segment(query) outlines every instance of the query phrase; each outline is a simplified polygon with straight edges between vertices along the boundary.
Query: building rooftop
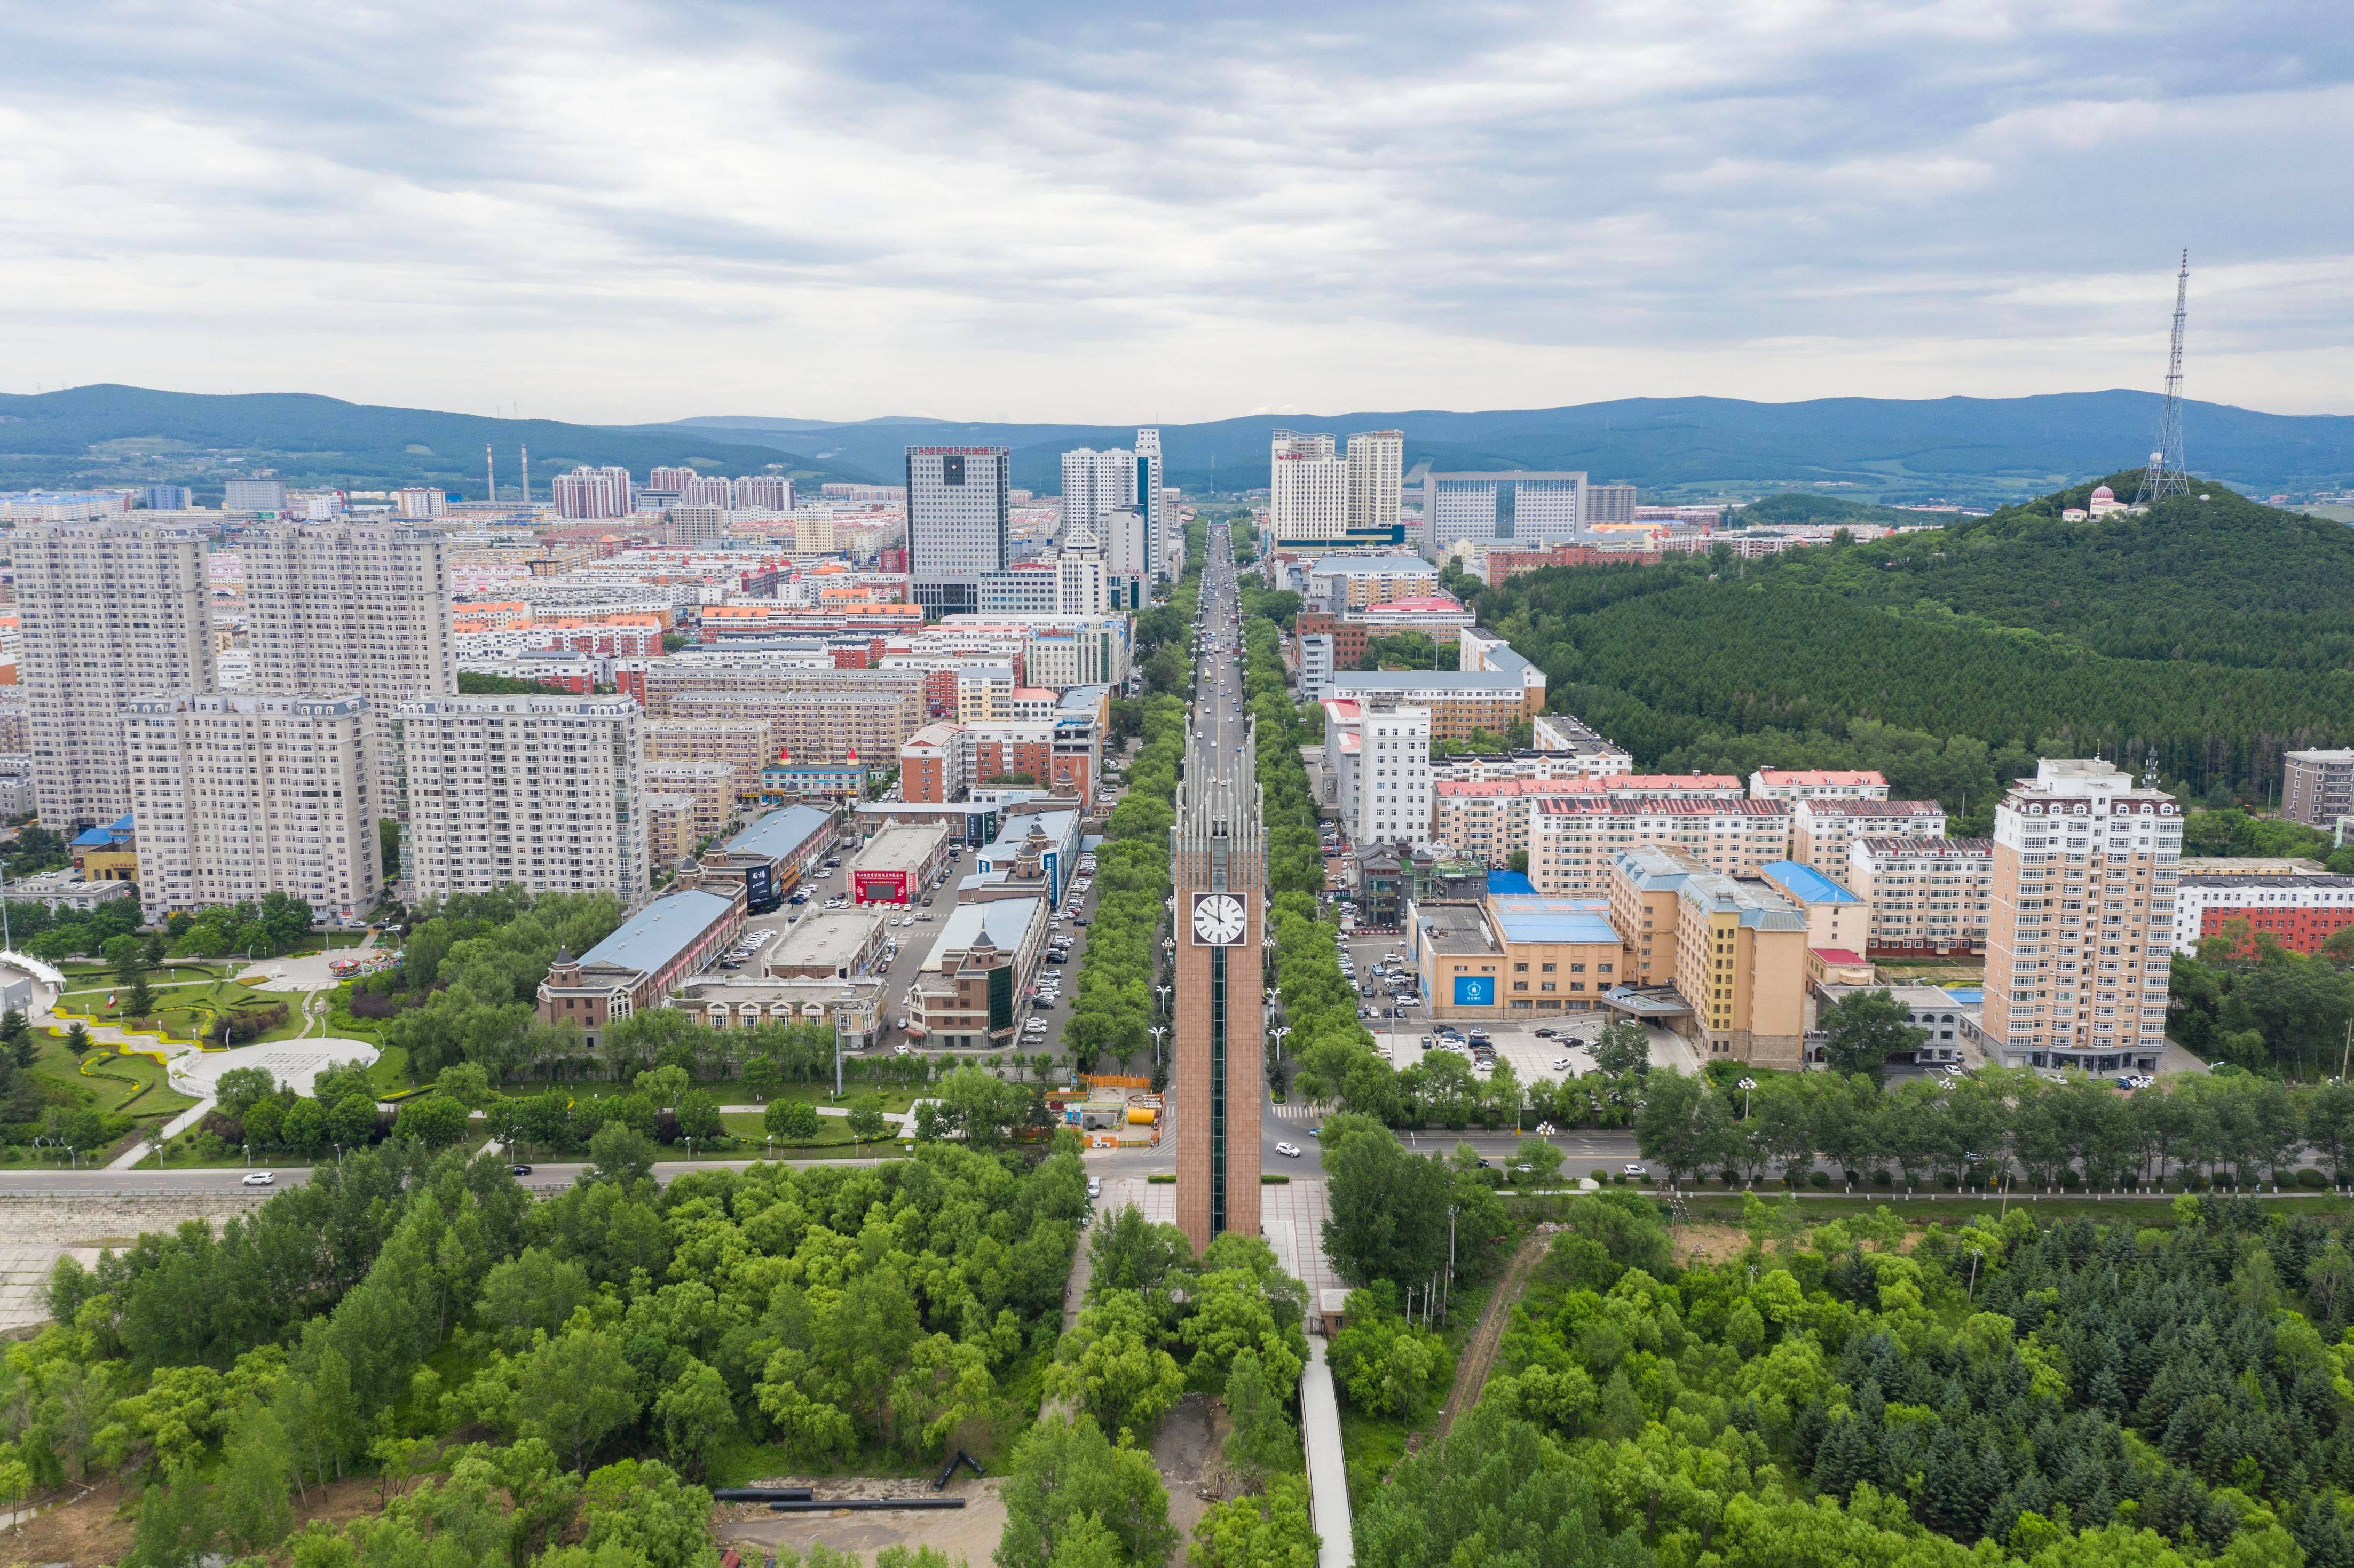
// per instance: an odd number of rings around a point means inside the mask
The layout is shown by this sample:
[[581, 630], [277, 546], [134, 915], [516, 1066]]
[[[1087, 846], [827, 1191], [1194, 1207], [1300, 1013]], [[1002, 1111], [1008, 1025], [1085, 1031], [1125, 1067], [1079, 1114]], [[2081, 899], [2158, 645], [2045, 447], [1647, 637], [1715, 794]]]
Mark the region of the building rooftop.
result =
[[1759, 768], [1755, 775], [1768, 786], [1853, 786], [1885, 787], [1887, 781], [1883, 774], [1875, 770], [1781, 769]]
[[2304, 762], [2343, 765], [2354, 764], [2354, 748], [2290, 750], [2285, 755], [2289, 758]]
[[761, 856], [779, 860], [798, 853], [812, 840], [831, 831], [832, 814], [817, 807], [796, 805], [770, 811], [729, 840], [724, 847], [726, 853]]
[[1792, 902], [1760, 881], [1738, 879], [1710, 871], [1699, 871], [1687, 877], [1678, 890], [1679, 898], [1685, 904], [1699, 905], [1707, 915], [1733, 914], [1740, 927], [1762, 931], [1805, 931], [1808, 918]]
[[1425, 613], [1453, 614], [1461, 613], [1465, 607], [1453, 598], [1446, 596], [1425, 596], [1409, 598], [1370, 605], [1358, 615]]
[[1515, 673], [1439, 671], [1334, 672], [1331, 683], [1333, 688], [1378, 693], [1416, 693], [1427, 691], [1490, 691], [1520, 696], [1524, 684]]
[[2275, 873], [2241, 874], [2200, 872], [2179, 876], [2178, 885], [2201, 887], [2253, 885], [2264, 888], [2337, 888], [2354, 887], [2354, 876], [2326, 873]]
[[1800, 802], [1800, 809], [1816, 817], [1875, 818], [1923, 818], [1945, 815], [1945, 809], [1935, 800], [1873, 800], [1849, 798], [1810, 798]]
[[1015, 952], [1040, 912], [1041, 899], [1019, 896], [976, 904], [960, 904], [949, 916], [922, 966], [925, 970], [939, 971], [948, 954], [966, 952], [985, 930], [992, 943], [1006, 952]]
[[1310, 573], [1330, 573], [1346, 575], [1394, 575], [1410, 572], [1437, 577], [1438, 569], [1426, 559], [1412, 556], [1337, 556], [1319, 558], [1308, 567]]
[[854, 878], [858, 872], [903, 872], [914, 876], [940, 850], [949, 836], [946, 824], [893, 823], [876, 834], [859, 853], [850, 864]]
[[2186, 878], [2194, 875], [2219, 875], [2237, 878], [2321, 874], [2327, 869], [2320, 862], [2304, 857], [2203, 857], [2183, 856], [2177, 862], [2177, 870]]
[[1684, 879], [1695, 874], [1702, 868], [1686, 855], [1665, 845], [1647, 844], [1623, 847], [1612, 857], [1616, 872], [1629, 878], [1639, 891], [1671, 891], [1681, 886]]
[[1825, 904], [1833, 905], [1861, 903], [1856, 895], [1835, 881], [1803, 863], [1785, 860], [1763, 864], [1760, 873], [1790, 896], [1808, 905]]
[[769, 969], [811, 969], [846, 970], [867, 948], [882, 920], [880, 916], [846, 912], [811, 916], [793, 927], [766, 957]]
[[1532, 881], [1525, 874], [1506, 870], [1490, 870], [1487, 874], [1487, 889], [1490, 895], [1534, 895], [1536, 891]]
[[1491, 893], [1490, 905], [1498, 927], [1508, 942], [1619, 944], [1620, 938], [1607, 917], [1607, 905], [1592, 901], [1516, 895], [1495, 895]]
[[1788, 802], [1746, 799], [1670, 799], [1651, 797], [1609, 799], [1579, 798], [1555, 793], [1537, 795], [1536, 810], [1544, 815], [1629, 816], [1737, 816], [1765, 818], [1788, 815]]
[[1869, 854], [1883, 857], [1912, 856], [1935, 856], [1990, 860], [1994, 842], [1988, 838], [1965, 838], [1959, 839], [1899, 836], [1867, 836], [1857, 841]]
[[729, 912], [733, 899], [692, 889], [669, 895], [649, 903], [578, 960], [584, 969], [608, 967], [643, 974], [658, 970]]
[[1440, 955], [1493, 953], [1499, 949], [1481, 909], [1470, 905], [1418, 905], [1414, 906], [1414, 918], [1425, 944]]

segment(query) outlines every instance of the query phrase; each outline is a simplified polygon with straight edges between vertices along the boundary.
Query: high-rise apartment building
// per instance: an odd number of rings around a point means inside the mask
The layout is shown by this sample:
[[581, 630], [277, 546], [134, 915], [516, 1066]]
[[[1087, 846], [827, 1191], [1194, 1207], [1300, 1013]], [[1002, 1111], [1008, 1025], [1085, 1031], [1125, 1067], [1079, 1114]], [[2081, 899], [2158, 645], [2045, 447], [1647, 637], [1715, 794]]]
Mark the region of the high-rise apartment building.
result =
[[1109, 609], [1107, 576], [1102, 549], [1094, 533], [1083, 527], [1075, 533], [1066, 531], [1055, 566], [1057, 588], [1055, 613], [1063, 615], [1100, 615]]
[[634, 504], [634, 493], [628, 469], [620, 467], [592, 468], [585, 465], [552, 478], [551, 493], [557, 514], [567, 519], [596, 519], [630, 516]]
[[1094, 533], [1106, 514], [1114, 509], [1137, 505], [1135, 452], [1122, 449], [1099, 450], [1083, 447], [1062, 453], [1061, 532], [1066, 535], [1083, 527]]
[[405, 487], [395, 493], [397, 513], [402, 519], [421, 520], [442, 516], [446, 514], [447, 493], [437, 487]]
[[1151, 580], [1176, 580], [1182, 573], [1182, 533], [1173, 526], [1172, 491], [1163, 485], [1164, 471], [1160, 432], [1157, 428], [1140, 428], [1134, 448], [1136, 495], [1134, 503], [1143, 516], [1146, 552]]
[[1403, 462], [1403, 432], [1395, 429], [1351, 434], [1346, 444], [1349, 476], [1349, 524], [1354, 530], [1394, 527], [1400, 521]]
[[793, 480], [783, 475], [748, 475], [734, 480], [729, 504], [737, 510], [791, 512], [796, 505]]
[[1996, 808], [1983, 1023], [1988, 1052], [2007, 1065], [2075, 1066], [2096, 1072], [2155, 1070], [2164, 1047], [2174, 899], [2180, 852], [2181, 811], [2173, 796], [2136, 781], [2105, 759], [2043, 759], [2034, 779], [2017, 780]]
[[17, 528], [11, 542], [20, 633], [19, 662], [38, 812], [43, 825], [66, 834], [116, 819], [133, 808], [120, 721], [124, 704], [136, 695], [214, 689], [218, 679], [203, 537], [195, 528], [161, 523], [107, 521], [31, 524]]
[[1850, 844], [1841, 882], [1869, 907], [1866, 955], [1940, 956], [1984, 952], [1989, 922], [1993, 842], [1986, 839], [1949, 839], [1942, 835], [1894, 836], [1885, 829], [1882, 836], [1858, 837]]
[[908, 446], [906, 450], [909, 568], [914, 599], [929, 618], [977, 609], [980, 577], [1006, 568], [1010, 518], [1010, 449], [1001, 447]]
[[679, 492], [681, 503], [687, 506], [710, 508], [723, 511], [730, 507], [732, 489], [730, 482], [723, 476], [691, 475]]
[[435, 896], [518, 885], [532, 892], [608, 890], [634, 904], [647, 890], [649, 839], [642, 813], [643, 713], [626, 697], [436, 696], [400, 705], [393, 727], [401, 752], [408, 814], [404, 863], [414, 897]]
[[2316, 827], [2331, 828], [2340, 816], [2354, 815], [2354, 748], [2295, 750], [2285, 754], [2282, 809], [2285, 817]]
[[275, 479], [229, 479], [224, 484], [224, 509], [233, 511], [282, 511], [286, 505], [286, 487], [282, 482]]
[[1587, 526], [1612, 524], [1633, 524], [1638, 488], [1631, 483], [1588, 484], [1585, 497], [1588, 508], [1585, 519]]
[[680, 466], [658, 466], [650, 469], [646, 488], [652, 491], [683, 495], [697, 475], [692, 468]]
[[255, 689], [280, 696], [357, 692], [368, 704], [363, 716], [375, 807], [386, 817], [400, 812], [399, 758], [390, 740], [389, 719], [398, 705], [416, 698], [456, 692], [458, 673], [447, 536], [438, 530], [376, 524], [280, 524], [249, 532], [239, 546], [246, 577]]
[[1278, 541], [1341, 537], [1347, 532], [1350, 514], [1350, 471], [1348, 458], [1337, 454], [1330, 434], [1301, 434], [1279, 429], [1272, 433], [1270, 494], [1270, 525]]
[[193, 495], [189, 487], [183, 485], [165, 484], [148, 486], [145, 492], [143, 504], [149, 510], [159, 511], [188, 510], [193, 504]]
[[331, 697], [198, 694], [138, 696], [125, 705], [120, 720], [139, 852], [138, 883], [143, 919], [155, 924], [175, 912], [251, 901], [276, 891], [307, 901], [320, 919], [357, 919], [375, 906], [380, 892], [376, 802], [366, 757], [367, 703], [356, 694]]
[[1421, 544], [1433, 555], [1462, 541], [1550, 544], [1575, 539], [1585, 529], [1587, 475], [1581, 471], [1506, 471], [1495, 472], [1423, 472]]
[[1333, 699], [1324, 700], [1324, 774], [1331, 779], [1334, 803], [1350, 837], [1360, 845], [1426, 840], [1432, 822], [1431, 738], [1432, 716], [1429, 709], [1383, 698]]

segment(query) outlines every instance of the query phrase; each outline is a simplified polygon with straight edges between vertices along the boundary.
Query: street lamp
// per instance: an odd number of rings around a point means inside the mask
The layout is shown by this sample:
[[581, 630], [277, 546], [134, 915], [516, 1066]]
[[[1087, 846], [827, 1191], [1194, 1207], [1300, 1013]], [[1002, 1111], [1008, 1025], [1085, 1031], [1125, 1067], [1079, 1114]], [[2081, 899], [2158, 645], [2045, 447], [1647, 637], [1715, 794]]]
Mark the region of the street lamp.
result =
[[1748, 1119], [1750, 1112], [1750, 1095], [1757, 1086], [1755, 1079], [1750, 1077], [1744, 1077], [1737, 1082], [1737, 1086], [1743, 1089], [1744, 1094], [1744, 1120]]
[[1154, 1038], [1155, 1045], [1155, 1062], [1156, 1067], [1161, 1065], [1161, 1043], [1163, 1036], [1170, 1032], [1167, 1026], [1156, 1025], [1150, 1027], [1149, 1032]]
[[1174, 1013], [1171, 1000], [1173, 993], [1173, 986], [1160, 986], [1155, 988], [1162, 1000], [1162, 1011], [1165, 1015]]
[[1285, 1025], [1274, 1029], [1269, 1032], [1277, 1044], [1277, 1060], [1279, 1064], [1282, 1059], [1282, 1040], [1294, 1031], [1294, 1026]]

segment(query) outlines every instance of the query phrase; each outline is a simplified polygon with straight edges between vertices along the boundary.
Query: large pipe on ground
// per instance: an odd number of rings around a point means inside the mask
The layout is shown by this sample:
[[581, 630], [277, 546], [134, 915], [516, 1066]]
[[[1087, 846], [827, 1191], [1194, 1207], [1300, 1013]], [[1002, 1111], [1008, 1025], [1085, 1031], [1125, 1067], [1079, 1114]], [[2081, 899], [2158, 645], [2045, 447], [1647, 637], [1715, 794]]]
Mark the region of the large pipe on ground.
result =
[[785, 1513], [819, 1512], [837, 1510], [869, 1511], [902, 1510], [952, 1510], [965, 1508], [967, 1499], [961, 1498], [909, 1498], [869, 1499], [817, 1499], [771, 1502], [767, 1505], [771, 1510]]
[[738, 1488], [715, 1489], [711, 1494], [715, 1501], [735, 1502], [806, 1501], [813, 1498], [813, 1489], [807, 1487], [782, 1487], [779, 1488]]

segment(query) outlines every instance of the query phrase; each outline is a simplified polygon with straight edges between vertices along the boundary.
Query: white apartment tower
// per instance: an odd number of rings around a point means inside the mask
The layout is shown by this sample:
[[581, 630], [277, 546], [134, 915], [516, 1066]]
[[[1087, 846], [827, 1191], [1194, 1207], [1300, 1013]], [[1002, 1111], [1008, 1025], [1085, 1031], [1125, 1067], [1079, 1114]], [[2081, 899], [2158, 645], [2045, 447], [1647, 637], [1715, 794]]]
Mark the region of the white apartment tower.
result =
[[402, 754], [408, 813], [405, 861], [413, 897], [434, 896], [518, 885], [533, 892], [607, 890], [633, 905], [647, 894], [650, 843], [643, 814], [642, 710], [623, 697], [436, 696], [401, 705], [393, 727]]
[[794, 484], [790, 478], [780, 474], [740, 476], [734, 481], [727, 504], [736, 510], [790, 513], [795, 507]]
[[1431, 714], [1428, 708], [1381, 700], [1327, 699], [1325, 703], [1325, 771], [1348, 834], [1361, 847], [1386, 842], [1416, 842], [1428, 839], [1432, 824]]
[[[1168, 494], [1162, 484], [1163, 462], [1158, 429], [1141, 428], [1132, 449], [1075, 449], [1062, 454], [1062, 529], [1065, 534], [1083, 526], [1107, 543], [1112, 569], [1172, 580], [1181, 568], [1169, 559]], [[1136, 565], [1123, 564], [1119, 542], [1108, 519], [1112, 512], [1134, 508], [1142, 524], [1141, 550]]]
[[1074, 532], [1066, 530], [1056, 562], [1056, 614], [1099, 616], [1109, 610], [1108, 582], [1103, 553], [1095, 535], [1083, 527]]
[[1164, 471], [1160, 433], [1157, 428], [1140, 428], [1136, 434], [1135, 450], [1136, 505], [1144, 515], [1147, 555], [1154, 579], [1174, 581], [1182, 574], [1182, 537], [1172, 524], [1171, 492], [1163, 486]]
[[389, 736], [390, 715], [403, 701], [457, 691], [457, 675], [447, 536], [433, 529], [340, 523], [282, 525], [249, 532], [240, 546], [249, 606], [255, 689], [281, 696], [357, 692], [367, 703], [364, 721], [374, 806], [387, 817], [400, 813], [399, 759]]
[[650, 469], [646, 488], [652, 491], [683, 495], [697, 475], [692, 468], [680, 466], [659, 466]]
[[905, 449], [909, 567], [915, 599], [929, 618], [977, 610], [981, 577], [1007, 568], [1010, 518], [1010, 449], [1002, 447], [910, 446]]
[[569, 519], [597, 519], [630, 516], [634, 504], [634, 493], [628, 469], [620, 467], [592, 468], [583, 465], [567, 473], [556, 475], [551, 483], [552, 499], [558, 515]]
[[1404, 433], [1394, 429], [1351, 434], [1346, 444], [1349, 477], [1349, 523], [1352, 529], [1394, 527], [1399, 523], [1402, 493]]
[[1339, 538], [1348, 531], [1350, 512], [1350, 465], [1347, 458], [1337, 454], [1330, 434], [1301, 434], [1279, 429], [1272, 433], [1270, 524], [1278, 540]]
[[119, 719], [138, 836], [142, 918], [154, 924], [175, 912], [252, 900], [275, 891], [305, 900], [321, 919], [357, 919], [376, 906], [380, 890], [375, 802], [365, 755], [367, 703], [355, 694], [332, 697], [185, 694], [138, 697], [126, 704]]
[[35, 524], [16, 529], [12, 547], [20, 630], [20, 660], [37, 802], [42, 825], [67, 834], [115, 819], [133, 809], [122, 745], [122, 712], [130, 698], [144, 694], [214, 688], [218, 683], [202, 534], [190, 527], [126, 521]]
[[1061, 531], [1066, 535], [1081, 528], [1100, 534], [1099, 525], [1106, 514], [1115, 509], [1137, 505], [1135, 452], [1122, 449], [1098, 450], [1082, 447], [1062, 453]]
[[2019, 779], [1998, 805], [1994, 827], [1983, 1023], [1988, 1051], [2007, 1065], [2075, 1066], [2096, 1072], [2154, 1071], [2164, 1047], [2173, 910], [2182, 824], [2180, 808], [2169, 794], [2136, 781], [2106, 760], [2043, 759], [2033, 779]]

